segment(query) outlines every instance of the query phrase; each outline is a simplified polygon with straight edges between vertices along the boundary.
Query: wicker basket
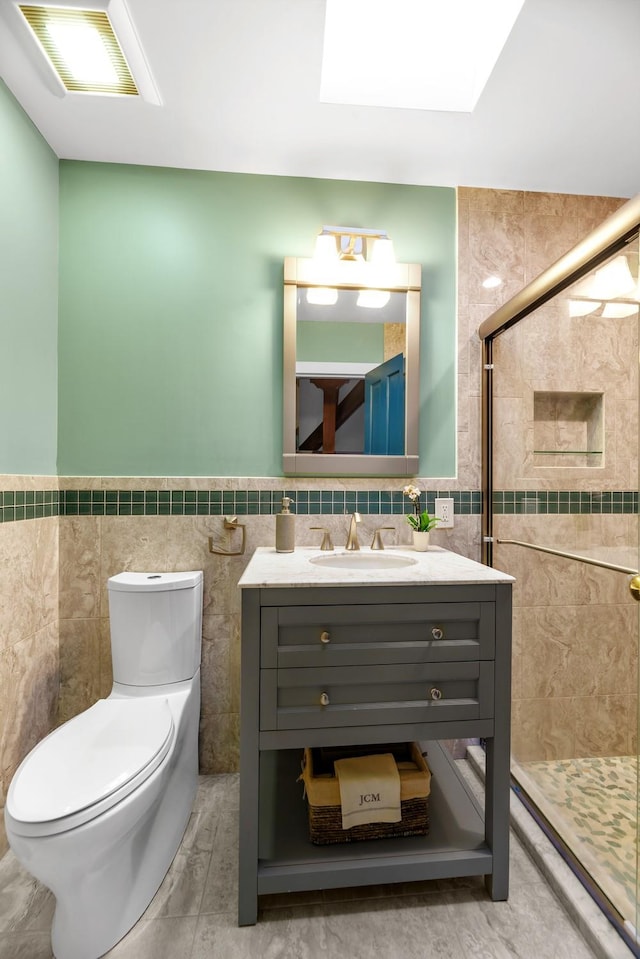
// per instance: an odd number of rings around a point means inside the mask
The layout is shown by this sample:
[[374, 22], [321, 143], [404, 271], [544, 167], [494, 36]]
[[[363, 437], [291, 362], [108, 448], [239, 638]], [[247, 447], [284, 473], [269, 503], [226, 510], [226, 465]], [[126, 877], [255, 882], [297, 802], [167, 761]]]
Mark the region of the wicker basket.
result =
[[[304, 783], [307, 802], [310, 839], [314, 844], [329, 844], [381, 838], [421, 835], [427, 835], [429, 830], [429, 798], [431, 773], [417, 743], [399, 743], [370, 746], [305, 748], [304, 753], [302, 779]], [[339, 784], [334, 772], [333, 764], [335, 759], [389, 752], [394, 755], [400, 775], [402, 821], [395, 823], [371, 823], [354, 826], [347, 830], [342, 828], [342, 819]]]

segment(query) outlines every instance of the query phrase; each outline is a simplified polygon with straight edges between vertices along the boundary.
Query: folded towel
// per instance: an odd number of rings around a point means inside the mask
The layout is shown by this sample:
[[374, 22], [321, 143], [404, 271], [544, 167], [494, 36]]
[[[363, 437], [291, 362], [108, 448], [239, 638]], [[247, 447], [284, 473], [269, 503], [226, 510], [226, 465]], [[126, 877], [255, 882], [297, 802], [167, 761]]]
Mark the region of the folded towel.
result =
[[356, 825], [375, 822], [398, 822], [402, 819], [400, 797], [400, 777], [394, 757], [391, 753], [348, 758], [336, 760], [334, 765], [339, 784], [342, 814], [342, 828], [347, 829]]

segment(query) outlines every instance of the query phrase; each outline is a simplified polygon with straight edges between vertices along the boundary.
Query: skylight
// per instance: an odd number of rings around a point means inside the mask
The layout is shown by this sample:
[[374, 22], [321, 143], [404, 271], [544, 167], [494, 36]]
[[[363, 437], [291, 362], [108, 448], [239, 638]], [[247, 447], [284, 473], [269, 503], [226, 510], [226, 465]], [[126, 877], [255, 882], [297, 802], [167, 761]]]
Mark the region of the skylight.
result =
[[320, 96], [321, 102], [440, 111], [471, 112], [477, 104], [525, 0], [420, 0], [360, 0], [327, 0]]

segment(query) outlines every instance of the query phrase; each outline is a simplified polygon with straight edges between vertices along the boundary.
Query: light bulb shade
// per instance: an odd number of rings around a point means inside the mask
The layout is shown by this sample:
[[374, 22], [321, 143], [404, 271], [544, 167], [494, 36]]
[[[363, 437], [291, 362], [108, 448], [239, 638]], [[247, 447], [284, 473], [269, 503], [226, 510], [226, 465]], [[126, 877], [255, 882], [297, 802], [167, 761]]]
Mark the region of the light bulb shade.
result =
[[338, 250], [335, 236], [321, 232], [316, 238], [314, 254], [313, 259], [320, 263], [330, 263], [338, 260]]
[[623, 318], [631, 316], [638, 312], [638, 303], [609, 302], [605, 304], [601, 315], [606, 318]]
[[334, 288], [322, 287], [311, 287], [307, 289], [306, 296], [307, 302], [312, 305], [327, 306], [335, 305], [338, 298], [338, 290]]
[[621, 254], [596, 271], [589, 293], [595, 298], [605, 300], [627, 295], [635, 288], [636, 282], [632, 276], [626, 256]]
[[585, 316], [597, 310], [601, 305], [600, 301], [568, 299], [569, 317], [578, 317]]
[[396, 263], [392, 239], [379, 237], [372, 240], [369, 261], [372, 265], [379, 267], [395, 266], [395, 261]]
[[374, 309], [380, 309], [387, 305], [390, 299], [390, 292], [382, 290], [361, 290], [358, 295], [357, 302], [358, 307]]

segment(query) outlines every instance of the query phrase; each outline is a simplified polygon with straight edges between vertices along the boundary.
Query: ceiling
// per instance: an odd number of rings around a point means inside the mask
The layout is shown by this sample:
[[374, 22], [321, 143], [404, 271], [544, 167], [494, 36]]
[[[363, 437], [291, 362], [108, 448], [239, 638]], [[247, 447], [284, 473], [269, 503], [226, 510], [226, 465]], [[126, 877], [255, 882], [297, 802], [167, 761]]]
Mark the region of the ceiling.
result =
[[162, 105], [116, 98], [58, 95], [32, 39], [9, 0], [0, 0], [0, 75], [59, 158], [220, 171], [447, 186], [468, 186], [628, 197], [640, 192], [639, 0], [527, 0], [474, 112], [468, 114], [327, 104], [318, 102], [325, 0], [126, 0], [162, 100]]

